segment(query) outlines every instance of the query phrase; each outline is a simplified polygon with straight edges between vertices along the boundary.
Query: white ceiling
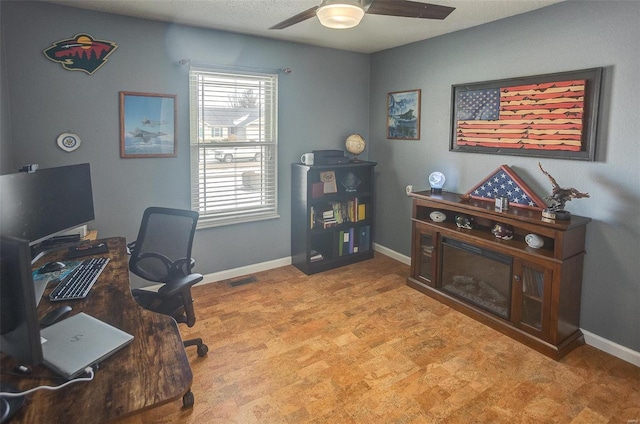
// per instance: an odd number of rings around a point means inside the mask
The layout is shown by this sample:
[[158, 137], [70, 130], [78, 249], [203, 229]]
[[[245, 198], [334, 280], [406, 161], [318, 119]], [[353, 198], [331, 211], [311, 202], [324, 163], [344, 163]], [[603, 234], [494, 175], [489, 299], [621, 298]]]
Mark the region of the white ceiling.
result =
[[455, 7], [454, 11], [443, 21], [437, 20], [371, 15], [366, 15], [357, 27], [344, 30], [334, 30], [323, 27], [315, 17], [282, 30], [269, 30], [268, 28], [294, 15], [320, 4], [322, 0], [45, 0], [54, 3], [98, 11], [241, 33], [357, 52], [370, 53], [399, 46], [494, 21], [547, 6], [565, 0], [413, 0]]

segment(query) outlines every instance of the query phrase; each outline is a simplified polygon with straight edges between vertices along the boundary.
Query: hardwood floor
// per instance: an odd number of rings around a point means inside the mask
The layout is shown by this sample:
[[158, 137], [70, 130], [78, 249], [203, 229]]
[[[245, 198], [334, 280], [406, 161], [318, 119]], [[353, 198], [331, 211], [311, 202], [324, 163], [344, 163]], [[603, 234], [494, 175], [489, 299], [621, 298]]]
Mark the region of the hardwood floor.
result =
[[193, 348], [187, 349], [194, 373], [195, 406], [184, 410], [180, 400], [120, 421], [127, 423], [459, 423], [640, 423], [640, 368], [586, 345], [582, 346], [556, 362], [404, 285], [410, 268], [376, 252], [375, 259], [308, 277], [291, 266], [254, 274], [257, 281], [232, 288], [227, 281], [194, 287], [198, 320], [193, 329], [181, 328], [184, 337], [202, 336], [210, 348], [207, 358], [198, 358]]

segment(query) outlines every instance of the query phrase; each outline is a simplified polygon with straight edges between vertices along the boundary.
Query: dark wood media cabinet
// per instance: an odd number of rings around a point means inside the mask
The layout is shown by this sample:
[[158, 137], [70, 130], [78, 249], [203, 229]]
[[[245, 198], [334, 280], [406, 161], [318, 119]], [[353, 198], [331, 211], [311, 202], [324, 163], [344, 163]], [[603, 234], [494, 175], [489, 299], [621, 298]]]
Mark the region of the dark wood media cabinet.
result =
[[[408, 194], [413, 197], [411, 267], [407, 285], [451, 307], [556, 360], [585, 342], [579, 327], [581, 291], [586, 229], [591, 218], [572, 216], [570, 221], [545, 220], [537, 210], [514, 207], [502, 212], [497, 211], [493, 202], [475, 199], [462, 199], [461, 195], [447, 192], [433, 194], [429, 191]], [[513, 227], [513, 236], [510, 240], [495, 237], [491, 230], [497, 224]], [[530, 247], [525, 241], [527, 234], [535, 234], [544, 244], [539, 248]], [[457, 214], [473, 221], [472, 229], [461, 228], [455, 223]], [[431, 214], [437, 211], [445, 215], [444, 220], [439, 222], [441, 218]], [[486, 279], [501, 280], [495, 284]]]

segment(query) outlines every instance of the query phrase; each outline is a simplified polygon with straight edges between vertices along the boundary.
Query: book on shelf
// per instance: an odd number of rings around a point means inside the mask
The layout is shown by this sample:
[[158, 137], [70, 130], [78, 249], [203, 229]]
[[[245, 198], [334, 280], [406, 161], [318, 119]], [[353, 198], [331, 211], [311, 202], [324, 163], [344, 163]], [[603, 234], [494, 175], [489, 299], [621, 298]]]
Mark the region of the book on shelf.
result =
[[347, 243], [348, 241], [348, 252], [349, 254], [353, 254], [354, 252], [354, 235], [355, 231], [353, 227], [350, 227], [348, 231], [349, 237]]
[[319, 252], [315, 250], [311, 250], [310, 255], [310, 262], [316, 262], [324, 259], [324, 256]]
[[312, 198], [318, 198], [323, 196], [324, 194], [324, 184], [323, 182], [319, 182], [317, 183], [313, 183], [312, 186]]
[[348, 220], [351, 222], [357, 222], [358, 218], [357, 212], [359, 201], [358, 197], [351, 199], [347, 202], [347, 210]]
[[346, 222], [358, 222], [367, 218], [367, 205], [364, 203], [360, 203], [360, 199], [356, 197], [343, 202], [335, 201], [328, 202], [329, 209], [323, 212], [323, 218], [326, 219], [331, 215], [337, 222], [339, 224]]
[[340, 202], [331, 202], [332, 207], [333, 215], [339, 225], [346, 221], [346, 211], [344, 205], [344, 203]]
[[369, 250], [370, 241], [370, 227], [371, 226], [368, 225], [358, 228], [358, 252], [364, 252]]
[[369, 226], [358, 228], [354, 227], [338, 231], [336, 238], [337, 257], [368, 251], [369, 250], [370, 232]]
[[331, 228], [337, 226], [337, 223], [335, 219], [323, 219], [319, 218], [315, 221], [317, 225], [324, 229]]
[[357, 205], [357, 221], [361, 221], [366, 219], [366, 204], [362, 203]]
[[351, 232], [349, 231], [353, 229], [348, 229], [344, 231], [341, 231], [342, 237], [342, 254], [340, 255], [346, 255], [350, 253], [349, 248], [351, 237]]
[[348, 201], [346, 206], [348, 219], [351, 222], [358, 222], [366, 219], [366, 203], [361, 203], [360, 199], [357, 197]]

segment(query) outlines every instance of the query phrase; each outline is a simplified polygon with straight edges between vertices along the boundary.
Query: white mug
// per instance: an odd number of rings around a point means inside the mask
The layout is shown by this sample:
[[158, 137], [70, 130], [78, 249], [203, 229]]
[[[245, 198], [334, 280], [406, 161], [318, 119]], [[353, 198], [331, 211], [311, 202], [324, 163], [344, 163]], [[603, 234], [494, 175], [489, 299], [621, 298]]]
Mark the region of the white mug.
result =
[[314, 154], [312, 153], [304, 153], [301, 157], [301, 162], [306, 165], [313, 165], [314, 163]]

